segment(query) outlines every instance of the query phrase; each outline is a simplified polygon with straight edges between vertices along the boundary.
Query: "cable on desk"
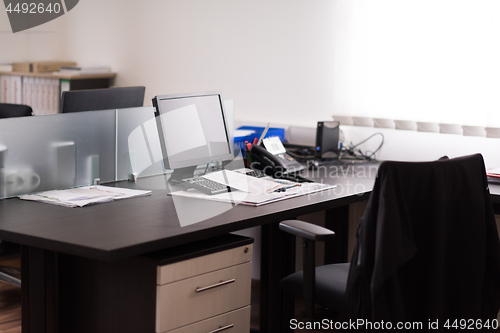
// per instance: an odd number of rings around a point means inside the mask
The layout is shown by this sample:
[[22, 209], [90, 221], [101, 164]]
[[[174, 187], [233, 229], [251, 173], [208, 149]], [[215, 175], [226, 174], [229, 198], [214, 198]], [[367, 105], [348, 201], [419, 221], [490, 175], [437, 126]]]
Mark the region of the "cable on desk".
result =
[[[375, 161], [375, 155], [380, 150], [384, 143], [384, 137], [382, 133], [378, 132], [373, 134], [355, 145], [351, 141], [349, 144], [345, 143], [344, 133], [340, 129], [339, 141], [341, 144], [341, 149], [337, 158], [317, 160], [314, 154], [314, 147], [292, 146], [287, 146], [287, 153], [298, 161], [307, 163], [307, 168], [312, 169], [325, 165], [331, 165], [348, 166], [354, 164], [367, 163]], [[363, 152], [359, 147], [361, 145], [376, 136], [381, 136], [381, 144], [373, 151], [367, 151]]]
[[309, 160], [311, 160], [315, 158], [314, 153], [314, 151], [312, 147], [297, 147], [293, 149], [287, 149], [287, 153], [295, 159], [300, 162], [305, 162]]
[[[380, 150], [384, 143], [384, 136], [381, 132], [377, 132], [357, 144], [353, 144], [351, 141], [349, 145], [343, 145], [343, 146], [339, 155], [339, 160], [344, 162], [351, 163], [364, 163], [369, 162], [375, 160], [375, 154]], [[381, 136], [381, 143], [375, 151], [366, 151], [364, 152], [357, 147], [378, 135]]]

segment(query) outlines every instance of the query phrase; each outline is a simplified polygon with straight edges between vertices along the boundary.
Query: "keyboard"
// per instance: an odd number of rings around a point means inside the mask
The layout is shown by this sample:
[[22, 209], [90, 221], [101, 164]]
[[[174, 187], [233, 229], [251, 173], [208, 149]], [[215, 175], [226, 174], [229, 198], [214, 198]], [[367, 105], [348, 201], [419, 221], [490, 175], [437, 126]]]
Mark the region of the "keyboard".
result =
[[183, 180], [188, 184], [190, 188], [193, 188], [202, 192], [209, 195], [224, 193], [228, 192], [228, 186], [202, 177], [194, 177]]

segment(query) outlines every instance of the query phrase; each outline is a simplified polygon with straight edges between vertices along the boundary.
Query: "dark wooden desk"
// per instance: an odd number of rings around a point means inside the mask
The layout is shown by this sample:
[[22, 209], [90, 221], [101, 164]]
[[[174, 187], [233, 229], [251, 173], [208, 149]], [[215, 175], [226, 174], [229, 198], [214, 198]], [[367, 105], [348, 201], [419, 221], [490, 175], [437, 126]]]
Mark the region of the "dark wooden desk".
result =
[[[277, 222], [317, 211], [325, 211], [333, 227], [337, 229], [346, 228], [349, 204], [367, 199], [372, 188], [376, 173], [376, 168], [371, 171], [359, 169], [354, 173], [329, 168], [305, 175], [316, 180], [338, 185], [336, 189], [291, 199], [259, 207], [239, 206], [201, 222], [187, 226], [181, 227], [173, 202], [166, 189], [154, 189], [151, 196], [118, 201], [81, 208], [68, 208], [16, 199], [0, 200], [0, 239], [22, 244], [23, 304], [23, 332], [58, 332], [58, 309], [66, 305], [59, 302], [59, 254], [78, 256], [105, 263], [133, 257], [150, 252], [185, 244], [231, 232], [262, 225], [261, 312], [261, 332], [279, 333], [291, 311], [288, 301], [282, 302], [282, 294], [277, 285], [282, 276], [293, 272], [295, 243], [291, 237], [279, 232]], [[166, 183], [164, 175], [141, 179], [137, 183], [119, 182], [115, 186], [145, 189], [157, 188]], [[494, 203], [500, 204], [500, 185], [493, 192]], [[338, 258], [329, 258], [330, 262], [347, 258], [345, 253]], [[193, 200], [193, 209], [199, 207], [201, 201]], [[211, 205], [220, 205], [212, 201]]]

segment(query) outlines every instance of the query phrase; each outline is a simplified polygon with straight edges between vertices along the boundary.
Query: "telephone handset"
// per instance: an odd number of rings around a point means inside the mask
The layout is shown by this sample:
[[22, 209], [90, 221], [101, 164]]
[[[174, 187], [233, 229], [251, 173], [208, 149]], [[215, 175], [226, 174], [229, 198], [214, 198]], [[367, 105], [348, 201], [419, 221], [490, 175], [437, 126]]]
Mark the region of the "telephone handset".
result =
[[[286, 153], [273, 154], [265, 148], [256, 144], [252, 144], [250, 150], [252, 163], [251, 167], [257, 169], [261, 170], [268, 175], [276, 178], [287, 179], [299, 182], [312, 182], [312, 181], [295, 174], [305, 168]], [[263, 141], [266, 145], [267, 138]], [[274, 139], [270, 141], [276, 140]]]
[[286, 166], [277, 157], [273, 155], [264, 148], [257, 144], [253, 144], [250, 149], [252, 164], [252, 168], [258, 169], [264, 171], [266, 174], [271, 175], [278, 171], [285, 174]]

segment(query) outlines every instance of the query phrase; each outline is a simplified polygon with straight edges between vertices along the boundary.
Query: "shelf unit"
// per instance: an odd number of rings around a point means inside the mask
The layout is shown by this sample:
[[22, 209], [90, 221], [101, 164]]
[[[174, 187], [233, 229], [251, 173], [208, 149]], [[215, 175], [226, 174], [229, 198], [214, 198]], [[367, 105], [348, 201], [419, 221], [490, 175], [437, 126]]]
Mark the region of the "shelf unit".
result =
[[7, 72], [0, 71], [0, 103], [25, 104], [32, 107], [34, 115], [43, 115], [59, 113], [60, 96], [63, 91], [89, 89], [107, 88], [113, 85], [117, 73], [112, 73], [81, 75], [65, 75], [49, 73]]

